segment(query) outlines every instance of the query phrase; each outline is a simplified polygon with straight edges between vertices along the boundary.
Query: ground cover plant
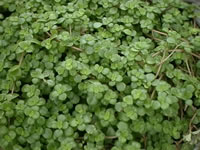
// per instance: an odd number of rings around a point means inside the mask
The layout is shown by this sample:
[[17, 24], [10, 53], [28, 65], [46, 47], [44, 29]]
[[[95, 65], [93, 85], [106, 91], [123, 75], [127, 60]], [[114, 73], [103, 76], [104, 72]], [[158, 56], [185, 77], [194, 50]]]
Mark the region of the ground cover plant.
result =
[[143, 150], [191, 150], [199, 140], [200, 107], [200, 30], [194, 20], [198, 14], [193, 13], [196, 6], [177, 0], [55, 0], [0, 0], [0, 145], [3, 150]]

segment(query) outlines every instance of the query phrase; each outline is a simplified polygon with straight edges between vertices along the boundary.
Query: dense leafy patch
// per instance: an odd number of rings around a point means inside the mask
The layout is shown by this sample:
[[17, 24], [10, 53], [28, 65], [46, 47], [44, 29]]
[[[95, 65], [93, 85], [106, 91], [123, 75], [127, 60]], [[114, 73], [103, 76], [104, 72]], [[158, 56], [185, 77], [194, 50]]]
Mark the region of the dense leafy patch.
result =
[[132, 150], [138, 150], [142, 149], [151, 150], [191, 150], [193, 146], [188, 141], [193, 140], [193, 135], [197, 135], [200, 121], [200, 54], [200, 30], [195, 24], [194, 6], [185, 3], [179, 0], [155, 0], [151, 1], [145, 0], [0, 0], [0, 146], [5, 150]]

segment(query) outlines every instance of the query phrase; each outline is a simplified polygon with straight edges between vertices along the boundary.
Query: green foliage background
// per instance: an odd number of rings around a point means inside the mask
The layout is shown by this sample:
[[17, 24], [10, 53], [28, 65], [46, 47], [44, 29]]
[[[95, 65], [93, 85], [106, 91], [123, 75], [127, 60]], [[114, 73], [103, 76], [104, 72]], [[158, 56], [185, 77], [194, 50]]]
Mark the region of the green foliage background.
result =
[[0, 146], [5, 150], [130, 150], [178, 150], [190, 150], [194, 147], [189, 143], [198, 132], [200, 120], [200, 113], [199, 109], [200, 103], [200, 29], [195, 25], [194, 18], [198, 15], [193, 12], [196, 7], [178, 0], [155, 0], [151, 1], [145, 0], [0, 0]]

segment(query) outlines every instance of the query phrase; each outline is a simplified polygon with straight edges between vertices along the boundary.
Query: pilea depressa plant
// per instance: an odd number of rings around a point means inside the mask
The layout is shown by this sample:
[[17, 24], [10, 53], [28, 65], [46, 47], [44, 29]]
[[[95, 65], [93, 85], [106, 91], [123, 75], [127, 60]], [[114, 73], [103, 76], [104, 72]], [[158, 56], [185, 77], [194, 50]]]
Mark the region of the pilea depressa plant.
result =
[[194, 11], [197, 6], [178, 0], [0, 0], [0, 147], [4, 150], [192, 150], [199, 139], [200, 117], [200, 30], [195, 20], [199, 13]]

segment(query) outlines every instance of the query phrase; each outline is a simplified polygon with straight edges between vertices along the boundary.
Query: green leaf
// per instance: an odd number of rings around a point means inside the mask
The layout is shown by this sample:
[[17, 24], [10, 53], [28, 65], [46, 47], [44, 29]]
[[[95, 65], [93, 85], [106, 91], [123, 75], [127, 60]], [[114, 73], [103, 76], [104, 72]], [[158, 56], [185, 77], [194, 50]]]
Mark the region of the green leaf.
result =
[[148, 82], [152, 82], [155, 78], [155, 75], [150, 73], [146, 75], [146, 78]]
[[127, 95], [129, 96], [125, 96], [123, 99], [123, 101], [129, 105], [132, 105], [133, 104], [133, 100], [131, 95]]
[[118, 129], [122, 131], [123, 131], [127, 130], [128, 126], [127, 123], [123, 122], [119, 122], [117, 125]]
[[60, 95], [59, 94], [59, 98], [58, 96], [59, 100], [63, 101], [66, 100], [67, 96], [67, 95], [68, 94], [64, 93]]
[[96, 132], [96, 127], [93, 125], [90, 125], [86, 126], [86, 132], [89, 134], [95, 134]]
[[168, 37], [167, 40], [168, 43], [172, 44], [176, 44], [178, 42], [172, 37]]
[[120, 91], [120, 92], [125, 90], [126, 86], [126, 84], [122, 82], [119, 83], [118, 82], [116, 86], [118, 91]]
[[46, 139], [51, 139], [53, 133], [51, 129], [47, 128], [46, 128], [43, 134], [43, 137]]
[[158, 82], [158, 85], [156, 86], [156, 90], [160, 92], [166, 91], [170, 89], [168, 88], [172, 87], [167, 83], [163, 81]]
[[16, 94], [7, 94], [6, 97], [7, 100], [9, 101], [14, 99], [18, 97], [20, 95]]
[[54, 136], [53, 134], [54, 138], [62, 137], [61, 136], [63, 135], [63, 131], [61, 130], [55, 130], [54, 132]]
[[185, 103], [190, 106], [192, 106], [193, 102], [192, 100], [186, 100], [186, 102]]
[[190, 142], [192, 140], [191, 137], [191, 133], [187, 135], [184, 135], [184, 140], [188, 142]]
[[93, 24], [94, 28], [98, 28], [102, 26], [102, 23], [98, 22], [96, 22]]
[[130, 29], [126, 29], [122, 31], [124, 32], [124, 33], [131, 36], [133, 35], [132, 31]]
[[145, 100], [147, 98], [147, 94], [146, 96], [147, 91], [143, 89], [134, 89], [134, 91], [133, 89], [131, 93], [133, 97], [133, 99], [138, 100], [136, 99]]
[[16, 81], [17, 80], [20, 78], [22, 73], [21, 74], [21, 69], [19, 65], [16, 65], [14, 66], [8, 70], [8, 73], [7, 78], [10, 80]]
[[200, 69], [200, 59], [196, 64], [197, 68]]
[[152, 108], [156, 110], [160, 108], [160, 106], [161, 106], [159, 101], [152, 101]]
[[169, 106], [169, 104], [165, 102], [162, 102], [161, 105], [162, 110], [163, 109], [167, 109]]

